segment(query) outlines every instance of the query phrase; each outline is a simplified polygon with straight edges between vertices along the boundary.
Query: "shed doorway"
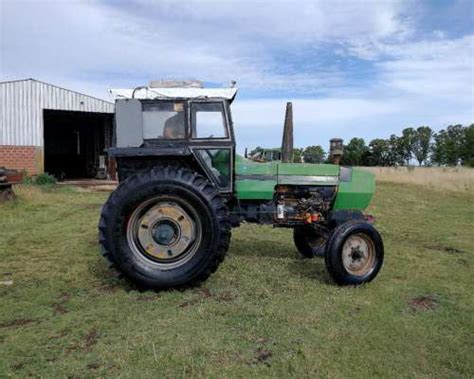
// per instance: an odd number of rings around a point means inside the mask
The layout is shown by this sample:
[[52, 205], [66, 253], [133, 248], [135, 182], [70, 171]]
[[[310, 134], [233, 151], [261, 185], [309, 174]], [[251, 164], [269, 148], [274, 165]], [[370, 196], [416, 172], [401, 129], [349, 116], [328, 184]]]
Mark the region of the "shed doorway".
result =
[[59, 180], [85, 178], [98, 178], [105, 179], [111, 174], [107, 172], [104, 149], [111, 147], [113, 115], [106, 113], [78, 112], [73, 111], [43, 110], [44, 128], [44, 164], [45, 172], [55, 176]]

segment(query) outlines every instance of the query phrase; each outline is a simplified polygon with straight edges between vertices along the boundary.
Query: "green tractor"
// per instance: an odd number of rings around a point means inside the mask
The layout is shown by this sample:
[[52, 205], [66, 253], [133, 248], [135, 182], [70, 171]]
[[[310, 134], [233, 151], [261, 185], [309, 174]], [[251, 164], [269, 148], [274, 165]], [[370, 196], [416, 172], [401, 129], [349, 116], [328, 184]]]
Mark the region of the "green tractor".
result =
[[262, 148], [260, 149], [254, 153], [248, 156], [245, 153], [245, 157], [249, 159], [250, 160], [257, 162], [265, 162], [280, 161], [282, 153], [280, 148]]
[[361, 170], [332, 164], [308, 164], [290, 163], [292, 144], [292, 120], [286, 116], [281, 161], [261, 163], [249, 160], [237, 154], [230, 106], [237, 93], [237, 88], [209, 89], [186, 84], [178, 88], [160, 83], [159, 87], [139, 87], [133, 90], [111, 90], [116, 99], [114, 146], [108, 149], [108, 156], [116, 160], [119, 184], [102, 208], [99, 225], [99, 241], [103, 255], [120, 274], [141, 287], [158, 289], [183, 287], [199, 284], [216, 271], [229, 249], [232, 228], [244, 223], [268, 224], [274, 227], [293, 228], [295, 247], [305, 257], [324, 256], [328, 271], [335, 282], [344, 285], [357, 285], [374, 279], [382, 266], [384, 253], [382, 239], [363, 210], [369, 205], [375, 190], [374, 175]]

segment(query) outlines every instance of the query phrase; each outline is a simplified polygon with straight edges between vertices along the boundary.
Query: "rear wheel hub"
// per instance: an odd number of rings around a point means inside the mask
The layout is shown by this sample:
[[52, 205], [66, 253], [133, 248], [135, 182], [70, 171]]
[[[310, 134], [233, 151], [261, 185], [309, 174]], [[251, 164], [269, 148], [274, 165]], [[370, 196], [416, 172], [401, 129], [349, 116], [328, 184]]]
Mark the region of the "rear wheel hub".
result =
[[127, 235], [129, 243], [133, 253], [151, 260], [163, 269], [178, 267], [188, 261], [196, 251], [200, 241], [201, 235], [201, 228], [198, 217], [193, 208], [184, 203], [182, 205], [177, 202], [171, 201], [148, 200], [137, 207], [130, 219], [127, 230]]
[[179, 227], [176, 223], [170, 220], [163, 220], [156, 223], [153, 227], [152, 232], [152, 236], [155, 242], [160, 245], [167, 246], [173, 244], [179, 237], [180, 232]]

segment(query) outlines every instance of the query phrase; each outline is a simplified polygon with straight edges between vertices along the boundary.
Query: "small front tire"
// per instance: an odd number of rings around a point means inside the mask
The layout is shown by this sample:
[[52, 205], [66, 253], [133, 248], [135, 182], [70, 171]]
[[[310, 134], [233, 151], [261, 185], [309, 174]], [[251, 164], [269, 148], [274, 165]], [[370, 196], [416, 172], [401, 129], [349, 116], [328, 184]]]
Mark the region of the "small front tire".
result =
[[384, 257], [384, 248], [382, 239], [379, 233], [372, 225], [362, 221], [349, 221], [336, 228], [332, 234], [327, 244], [325, 260], [328, 271], [331, 276], [338, 284], [345, 285], [357, 285], [371, 281], [376, 277], [382, 266]]

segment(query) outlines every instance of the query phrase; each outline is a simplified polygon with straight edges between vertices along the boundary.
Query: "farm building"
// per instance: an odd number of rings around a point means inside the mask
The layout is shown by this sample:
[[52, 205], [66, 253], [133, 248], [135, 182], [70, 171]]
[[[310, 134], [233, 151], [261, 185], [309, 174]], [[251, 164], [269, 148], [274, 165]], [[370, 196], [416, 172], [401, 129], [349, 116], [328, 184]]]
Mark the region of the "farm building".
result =
[[81, 178], [94, 177], [105, 168], [104, 149], [111, 146], [114, 104], [103, 100], [33, 79], [0, 82], [0, 166], [26, 171], [31, 175], [47, 172], [61, 178]]

